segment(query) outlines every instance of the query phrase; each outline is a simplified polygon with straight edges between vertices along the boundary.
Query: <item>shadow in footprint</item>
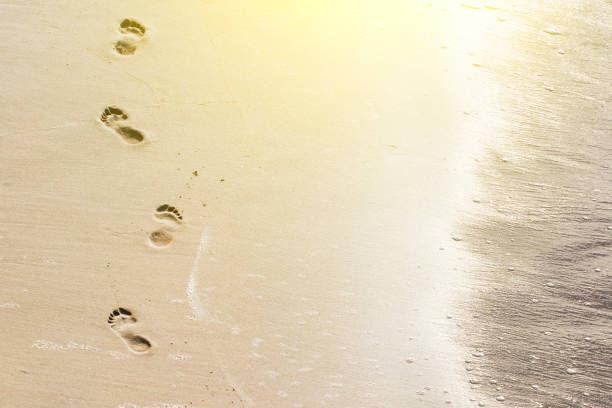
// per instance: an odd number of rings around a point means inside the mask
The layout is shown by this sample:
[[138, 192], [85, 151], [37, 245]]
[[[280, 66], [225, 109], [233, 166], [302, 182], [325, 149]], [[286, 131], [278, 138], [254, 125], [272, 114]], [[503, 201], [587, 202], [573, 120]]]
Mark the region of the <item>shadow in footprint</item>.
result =
[[127, 308], [120, 307], [110, 312], [107, 322], [112, 330], [124, 341], [129, 350], [137, 354], [143, 354], [148, 352], [152, 348], [152, 344], [149, 340], [142, 336], [134, 333], [132, 330], [137, 321], [137, 320]]
[[175, 207], [167, 204], [163, 204], [156, 208], [154, 215], [155, 219], [160, 222], [169, 222], [175, 224], [181, 224], [183, 219], [181, 212]]
[[109, 128], [114, 130], [116, 134], [118, 134], [126, 144], [134, 145], [144, 142], [146, 138], [142, 132], [129, 126], [119, 125], [118, 122], [127, 120], [129, 117], [127, 113], [121, 109], [115, 106], [107, 106], [100, 117], [100, 121]]
[[169, 232], [162, 229], [159, 229], [149, 234], [148, 238], [150, 245], [156, 248], [162, 248], [166, 247], [172, 243], [173, 239], [172, 235]]
[[128, 119], [128, 115], [124, 111], [119, 108], [115, 106], [107, 106], [101, 116], [100, 120], [107, 125], [111, 126], [114, 122]]
[[146, 28], [140, 23], [132, 19], [126, 18], [121, 21], [119, 29], [121, 33], [126, 34], [133, 34], [139, 37], [143, 37], [146, 32]]
[[114, 48], [117, 53], [123, 55], [130, 55], [134, 54], [136, 50], [138, 45], [138, 41], [130, 38], [125, 38], [127, 39], [122, 39], [115, 42]]
[[121, 136], [126, 143], [131, 144], [136, 144], [140, 143], [144, 141], [144, 135], [139, 131], [128, 126], [123, 126], [116, 129], [117, 133]]

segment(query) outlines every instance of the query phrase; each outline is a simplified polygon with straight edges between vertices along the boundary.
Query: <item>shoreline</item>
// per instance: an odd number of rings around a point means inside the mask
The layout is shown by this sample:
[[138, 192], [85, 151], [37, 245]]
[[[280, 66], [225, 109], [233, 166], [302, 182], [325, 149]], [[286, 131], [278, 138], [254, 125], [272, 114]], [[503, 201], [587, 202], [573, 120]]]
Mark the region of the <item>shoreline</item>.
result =
[[[5, 41], [6, 62], [0, 72], [5, 84], [1, 160], [5, 176], [0, 186], [3, 213], [0, 260], [4, 268], [0, 299], [0, 316], [13, 322], [0, 338], [5, 393], [2, 398], [8, 405], [116, 407], [225, 406], [351, 407], [438, 406], [471, 407], [513, 404], [524, 384], [505, 381], [512, 369], [485, 329], [496, 329], [497, 309], [521, 312], [520, 302], [509, 296], [486, 303], [491, 294], [487, 279], [500, 275], [486, 267], [508, 259], [484, 251], [481, 242], [505, 230], [491, 215], [501, 208], [517, 214], [530, 208], [503, 206], [507, 194], [521, 194], [528, 165], [512, 167], [531, 152], [508, 148], [508, 135], [531, 130], [545, 134], [551, 119], [532, 113], [538, 109], [563, 116], [569, 106], [559, 95], [572, 94], [571, 104], [585, 103], [596, 85], [562, 87], [569, 79], [538, 76], [538, 69], [555, 64], [539, 47], [533, 56], [519, 52], [536, 32], [558, 60], [563, 41], [578, 41], [570, 35], [545, 32], [518, 8], [470, 8], [453, 3], [353, 3], [205, 2], [189, 0], [180, 7], [140, 0], [102, 4], [45, 3], [25, 0], [5, 7], [1, 35], [21, 41]], [[529, 250], [506, 241], [497, 251], [513, 251], [517, 259]], [[608, 120], [589, 116], [591, 129]], [[538, 16], [548, 16], [552, 7], [534, 8]], [[513, 284], [503, 281], [501, 291], [507, 295]], [[500, 384], [483, 385], [498, 374]]]

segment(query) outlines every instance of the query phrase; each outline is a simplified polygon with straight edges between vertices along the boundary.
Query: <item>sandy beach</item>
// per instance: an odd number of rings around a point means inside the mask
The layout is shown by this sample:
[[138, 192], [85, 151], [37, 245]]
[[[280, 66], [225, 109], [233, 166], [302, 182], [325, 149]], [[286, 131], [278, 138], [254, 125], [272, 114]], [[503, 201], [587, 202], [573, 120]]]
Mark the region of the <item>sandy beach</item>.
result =
[[[609, 45], [611, 9], [608, 1], [577, 1], [561, 6], [552, 3], [370, 2], [186, 1], [67, 1], [4, 0], [0, 3], [3, 106], [1, 114], [0, 319], [0, 406], [150, 408], [191, 407], [579, 407], [603, 408], [612, 402], [609, 382], [610, 334], [612, 161]], [[583, 254], [587, 241], [597, 254]]]

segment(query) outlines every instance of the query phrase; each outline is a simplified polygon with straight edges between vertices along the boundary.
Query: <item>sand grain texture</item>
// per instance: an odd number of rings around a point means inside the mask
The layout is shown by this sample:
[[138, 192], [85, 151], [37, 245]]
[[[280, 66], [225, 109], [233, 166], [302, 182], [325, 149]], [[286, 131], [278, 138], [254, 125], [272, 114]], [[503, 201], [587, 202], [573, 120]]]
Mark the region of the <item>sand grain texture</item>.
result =
[[[0, 204], [0, 318], [4, 329], [0, 335], [0, 405], [34, 407], [353, 407], [446, 406], [475, 406], [463, 361], [465, 351], [458, 339], [456, 300], [464, 294], [466, 261], [453, 234], [461, 208], [473, 205], [475, 134], [482, 131], [478, 110], [494, 123], [499, 113], [487, 109], [504, 87], [485, 74], [482, 80], [494, 87], [476, 87], [470, 78], [486, 65], [472, 59], [468, 45], [452, 43], [454, 33], [466, 28], [439, 8], [411, 1], [397, 9], [395, 2], [230, 2], [182, 1], [180, 7], [163, 1], [55, 2], [17, 0], [0, 3], [2, 108]], [[453, 13], [481, 12], [452, 4]], [[484, 51], [489, 44], [485, 40], [468, 44]]]

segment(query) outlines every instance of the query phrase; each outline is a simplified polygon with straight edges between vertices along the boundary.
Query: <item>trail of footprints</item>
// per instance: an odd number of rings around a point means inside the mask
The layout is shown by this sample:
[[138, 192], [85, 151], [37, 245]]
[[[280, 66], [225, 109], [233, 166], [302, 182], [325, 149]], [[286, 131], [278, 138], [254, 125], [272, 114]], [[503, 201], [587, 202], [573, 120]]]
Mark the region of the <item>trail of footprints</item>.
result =
[[[148, 339], [136, 333], [135, 331], [137, 320], [131, 311], [126, 308], [119, 307], [111, 312], [108, 317], [107, 322], [114, 333], [125, 343], [129, 350], [136, 354], [144, 354], [150, 351], [152, 344]], [[182, 214], [176, 207], [166, 204], [162, 204], [155, 209], [153, 216], [154, 220], [163, 225], [159, 228], [148, 235], [149, 244], [155, 248], [164, 248], [170, 245], [173, 240], [172, 231], [182, 224], [183, 218]]]
[[[131, 145], [135, 145], [143, 143], [146, 139], [144, 134], [140, 131], [123, 123], [129, 118], [128, 113], [116, 106], [107, 106], [101, 116], [100, 119], [103, 124], [120, 136], [124, 142]], [[143, 40], [147, 31], [144, 25], [133, 19], [125, 18], [119, 23], [119, 31], [121, 38], [116, 41], [114, 45], [115, 51], [121, 55], [133, 55], [140, 44]]]
[[[110, 328], [125, 344], [130, 351], [136, 354], [146, 354], [152, 349], [153, 345], [151, 341], [136, 332], [138, 328], [137, 319], [129, 309], [119, 306], [108, 315], [107, 323]], [[124, 110], [114, 105], [110, 105], [105, 108], [100, 117], [100, 122], [106, 127], [118, 135], [125, 144], [132, 145], [137, 145], [147, 141], [144, 133], [127, 124], [130, 115]], [[170, 245], [173, 240], [172, 231], [182, 224], [183, 216], [176, 207], [166, 204], [157, 207], [153, 215], [154, 220], [163, 225], [148, 235], [149, 244], [156, 248], [164, 248]], [[114, 49], [117, 54], [125, 56], [133, 55], [145, 37], [147, 30], [145, 26], [133, 19], [125, 18], [120, 22], [119, 27], [120, 38], [114, 44]]]

